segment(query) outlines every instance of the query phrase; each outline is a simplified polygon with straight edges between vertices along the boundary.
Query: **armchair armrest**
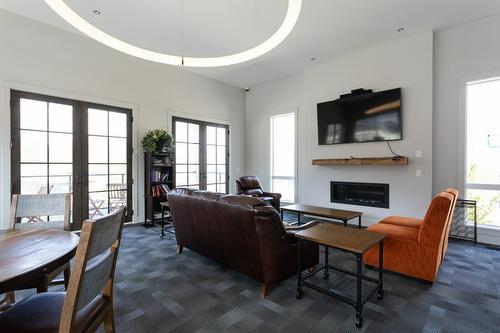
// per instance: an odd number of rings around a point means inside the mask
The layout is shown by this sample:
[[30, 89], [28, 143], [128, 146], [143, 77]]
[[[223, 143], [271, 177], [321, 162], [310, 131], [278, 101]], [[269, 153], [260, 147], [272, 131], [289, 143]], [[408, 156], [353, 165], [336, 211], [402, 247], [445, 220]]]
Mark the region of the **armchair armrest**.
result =
[[281, 194], [279, 193], [263, 192], [263, 196], [273, 197], [274, 199], [279, 201], [281, 198]]

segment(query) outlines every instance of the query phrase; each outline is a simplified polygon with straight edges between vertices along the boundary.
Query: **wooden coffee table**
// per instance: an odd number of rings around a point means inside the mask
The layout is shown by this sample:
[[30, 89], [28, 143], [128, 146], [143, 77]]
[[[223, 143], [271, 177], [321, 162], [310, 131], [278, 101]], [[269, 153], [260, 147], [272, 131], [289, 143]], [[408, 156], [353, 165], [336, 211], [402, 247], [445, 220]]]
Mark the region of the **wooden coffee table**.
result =
[[344, 210], [327, 208], [320, 207], [308, 205], [299, 204], [295, 204], [287, 206], [281, 208], [281, 217], [283, 221], [283, 212], [286, 211], [293, 212], [297, 214], [297, 224], [300, 225], [301, 223], [301, 214], [305, 214], [320, 217], [333, 219], [342, 221], [344, 224], [344, 226], [347, 226], [349, 220], [353, 219], [358, 218], [358, 228], [361, 229], [361, 217], [363, 213], [361, 212]]
[[[300, 300], [303, 295], [302, 287], [305, 286], [334, 297], [353, 306], [356, 312], [356, 327], [361, 328], [363, 323], [362, 310], [364, 305], [377, 290], [379, 300], [383, 299], [383, 240], [386, 236], [377, 233], [330, 224], [320, 224], [313, 227], [294, 233], [298, 240], [298, 266], [296, 298]], [[301, 269], [301, 247], [304, 240], [317, 243], [325, 247], [325, 253], [324, 264], [303, 276]], [[356, 261], [356, 273], [335, 267], [329, 263], [328, 254], [330, 248], [340, 249], [354, 254]], [[363, 253], [379, 243], [379, 259], [378, 280], [367, 276], [363, 276]], [[315, 276], [318, 272], [323, 272], [322, 279]], [[331, 273], [334, 278], [329, 278]]]

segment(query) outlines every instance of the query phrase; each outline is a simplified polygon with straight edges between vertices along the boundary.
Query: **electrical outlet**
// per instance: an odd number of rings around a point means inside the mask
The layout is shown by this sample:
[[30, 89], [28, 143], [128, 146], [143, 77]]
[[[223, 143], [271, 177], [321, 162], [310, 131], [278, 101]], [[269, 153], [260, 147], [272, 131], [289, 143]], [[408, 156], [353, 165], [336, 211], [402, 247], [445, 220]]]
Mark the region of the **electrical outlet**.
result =
[[418, 158], [422, 158], [422, 152], [423, 151], [419, 150], [417, 151], [416, 152], [416, 157]]
[[416, 170], [416, 177], [422, 177], [422, 170], [418, 169], [420, 170]]

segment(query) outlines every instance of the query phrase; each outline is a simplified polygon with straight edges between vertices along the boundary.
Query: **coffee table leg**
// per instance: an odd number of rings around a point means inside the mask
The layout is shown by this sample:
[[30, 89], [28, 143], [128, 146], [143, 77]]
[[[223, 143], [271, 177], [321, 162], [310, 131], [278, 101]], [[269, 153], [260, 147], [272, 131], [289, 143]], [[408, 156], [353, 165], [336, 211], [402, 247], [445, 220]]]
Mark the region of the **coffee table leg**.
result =
[[347, 220], [343, 220], [344, 226], [347, 227], [348, 223], [348, 221]]
[[361, 218], [361, 214], [358, 218], [358, 225], [359, 223], [358, 228], [361, 229], [362, 227]]
[[379, 244], [379, 280], [380, 286], [379, 286], [377, 298], [380, 300], [382, 300], [384, 296], [383, 283], [383, 240], [381, 240]]
[[357, 297], [355, 306], [356, 312], [356, 326], [357, 328], [361, 328], [363, 324], [362, 309], [362, 259], [363, 255], [358, 253], [356, 254], [357, 268]]
[[325, 245], [324, 265], [324, 274], [323, 278], [324, 280], [328, 280], [329, 278], [329, 247]]
[[280, 209], [281, 217], [282, 223], [284, 218], [284, 213], [282, 209]]
[[299, 227], [301, 223], [301, 219], [299, 211], [297, 214], [297, 224]]
[[300, 300], [301, 299], [303, 294], [302, 289], [302, 274], [301, 257], [301, 253], [302, 239], [299, 238], [297, 242], [297, 249], [298, 263], [297, 280], [296, 299]]

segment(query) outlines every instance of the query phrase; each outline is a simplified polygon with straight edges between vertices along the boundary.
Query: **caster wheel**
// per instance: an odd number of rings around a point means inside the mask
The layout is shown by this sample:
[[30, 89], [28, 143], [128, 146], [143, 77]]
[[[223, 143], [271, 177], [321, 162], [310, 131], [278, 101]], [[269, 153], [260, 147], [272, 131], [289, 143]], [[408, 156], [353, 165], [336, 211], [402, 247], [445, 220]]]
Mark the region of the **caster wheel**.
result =
[[384, 297], [384, 292], [383, 290], [379, 290], [377, 295], [377, 299], [380, 300], [382, 300]]
[[296, 295], [296, 299], [298, 300], [302, 299], [303, 293], [302, 289], [298, 290], [297, 289]]
[[359, 316], [356, 316], [356, 322], [355, 324], [357, 328], [361, 328], [363, 324], [363, 317]]

